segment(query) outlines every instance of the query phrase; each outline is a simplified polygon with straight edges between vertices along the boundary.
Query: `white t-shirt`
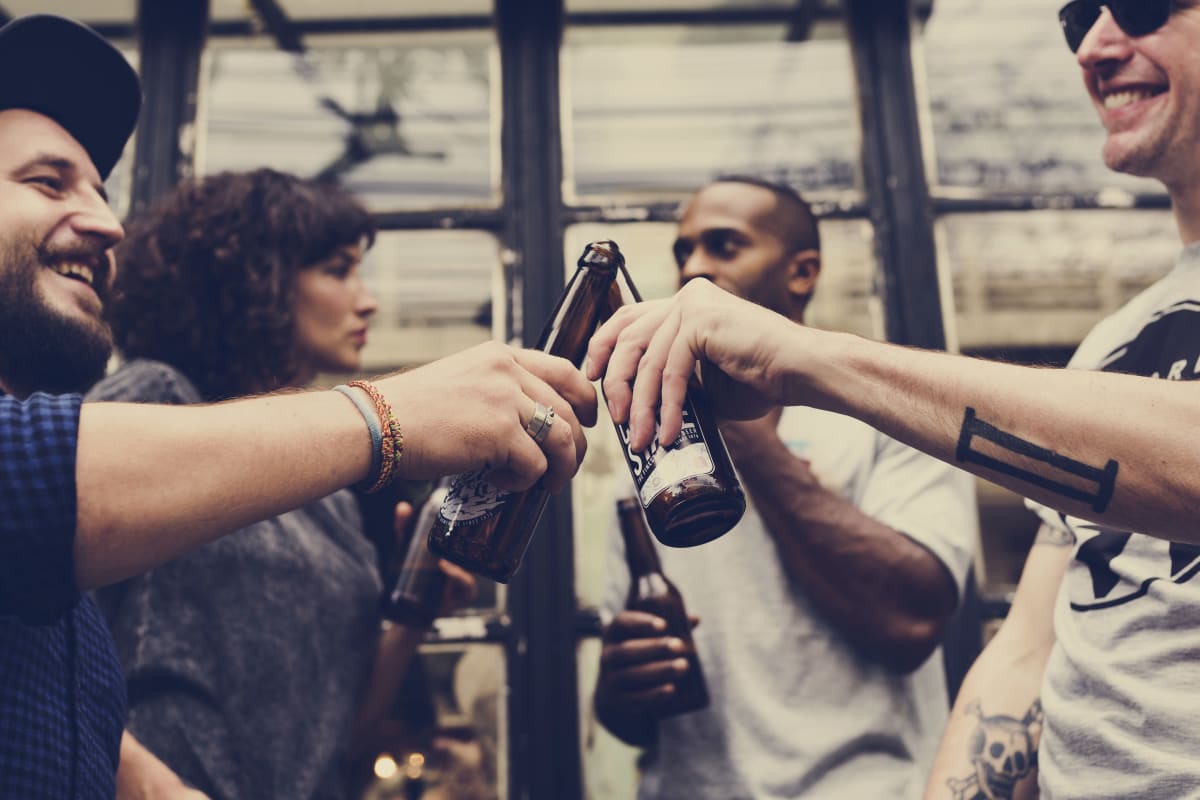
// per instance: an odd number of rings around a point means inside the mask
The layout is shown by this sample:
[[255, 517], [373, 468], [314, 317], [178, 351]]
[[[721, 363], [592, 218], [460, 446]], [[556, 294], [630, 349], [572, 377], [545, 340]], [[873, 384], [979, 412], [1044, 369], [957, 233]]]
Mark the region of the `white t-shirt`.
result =
[[[660, 722], [657, 749], [643, 776], [639, 797], [724, 800], [792, 798], [919, 798], [947, 716], [947, 700], [940, 651], [911, 675], [898, 676], [858, 655], [814, 610], [804, 590], [786, 576], [772, 539], [752, 505], [736, 528], [716, 541], [689, 549], [658, 548], [667, 574], [680, 589], [689, 612], [702, 620], [694, 633], [711, 697], [709, 709]], [[977, 540], [977, 518], [971, 477], [895, 441], [855, 419], [807, 408], [785, 408], [778, 431], [794, 455], [808, 460], [823, 486], [846, 497], [865, 513], [915, 539], [944, 562], [962, 590]], [[610, 612], [624, 608], [628, 586], [628, 575], [614, 514], [611, 558], [605, 603]]]
[[[1120, 798], [1159, 799], [1200, 797], [1200, 580], [1200, 547], [1112, 529], [1029, 503], [1045, 522], [1076, 535], [1075, 551], [1056, 602], [1054, 622], [1057, 641], [1047, 665], [1041, 694], [1045, 718], [1039, 753], [1039, 784], [1045, 800]], [[1071, 360], [1071, 368], [1118, 371], [1174, 380], [1193, 380], [1200, 377], [1200, 243], [1183, 250], [1173, 271], [1092, 330]], [[1113, 409], [1113, 418], [1136, 424], [1139, 409]]]

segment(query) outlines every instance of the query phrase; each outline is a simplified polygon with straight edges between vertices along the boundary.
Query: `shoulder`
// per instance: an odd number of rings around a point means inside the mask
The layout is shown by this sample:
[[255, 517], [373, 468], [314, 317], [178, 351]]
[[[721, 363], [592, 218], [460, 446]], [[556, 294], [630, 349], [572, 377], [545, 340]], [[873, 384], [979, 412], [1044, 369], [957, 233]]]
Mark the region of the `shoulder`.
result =
[[191, 381], [178, 370], [165, 363], [148, 359], [137, 359], [122, 366], [119, 370], [96, 385], [86, 396], [87, 401], [124, 401], [181, 404], [198, 403], [203, 399]]

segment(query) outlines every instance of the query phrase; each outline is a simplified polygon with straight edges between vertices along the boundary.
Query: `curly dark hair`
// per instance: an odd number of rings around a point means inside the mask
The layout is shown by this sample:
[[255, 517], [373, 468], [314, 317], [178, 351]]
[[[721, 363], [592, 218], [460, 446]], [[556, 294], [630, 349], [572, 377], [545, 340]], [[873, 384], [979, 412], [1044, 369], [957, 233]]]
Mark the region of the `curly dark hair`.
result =
[[207, 398], [220, 399], [287, 386], [298, 376], [294, 343], [294, 290], [296, 273], [331, 256], [342, 246], [373, 243], [375, 228], [369, 213], [344, 189], [267, 169], [248, 172], [225, 172], [181, 184], [130, 225], [127, 237], [117, 248], [118, 268], [113, 298], [106, 311], [118, 349], [127, 358], [152, 358], [168, 363], [187, 375]]

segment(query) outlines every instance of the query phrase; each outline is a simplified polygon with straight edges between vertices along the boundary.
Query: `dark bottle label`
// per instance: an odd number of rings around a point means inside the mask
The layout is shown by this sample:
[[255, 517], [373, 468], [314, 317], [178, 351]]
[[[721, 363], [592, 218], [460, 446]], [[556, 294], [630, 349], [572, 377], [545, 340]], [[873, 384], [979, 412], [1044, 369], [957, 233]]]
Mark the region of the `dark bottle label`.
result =
[[640, 452], [633, 452], [629, 445], [629, 430], [627, 425], [619, 423], [615, 426], [621, 439], [626, 460], [638, 490], [643, 507], [649, 506], [656, 496], [669, 487], [694, 476], [714, 473], [713, 459], [700, 428], [690, 399], [685, 399], [682, 412], [682, 427], [680, 433], [673, 442], [665, 447], [660, 446], [657, 439], [658, 428], [656, 424], [655, 436], [649, 448]]
[[474, 526], [486, 523], [501, 513], [512, 492], [498, 489], [489, 483], [483, 470], [456, 476], [438, 514], [439, 523], [445, 527], [466, 526]]

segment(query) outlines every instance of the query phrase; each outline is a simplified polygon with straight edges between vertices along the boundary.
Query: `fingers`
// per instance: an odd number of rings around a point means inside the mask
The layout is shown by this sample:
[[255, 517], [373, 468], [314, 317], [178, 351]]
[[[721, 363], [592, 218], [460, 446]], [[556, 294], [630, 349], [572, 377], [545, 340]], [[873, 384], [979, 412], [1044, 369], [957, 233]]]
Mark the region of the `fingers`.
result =
[[666, 626], [663, 620], [653, 615], [627, 611], [618, 615], [606, 630], [601, 657], [601, 676], [606, 694], [616, 702], [632, 710], [645, 711], [650, 710], [669, 699], [675, 692], [674, 683], [687, 674], [690, 667], [686, 657], [687, 647], [684, 641], [676, 637], [661, 635]]
[[[587, 427], [595, 426], [596, 420], [596, 394], [591, 384], [570, 361], [534, 350], [514, 350], [514, 358], [526, 370], [536, 376], [569, 404], [578, 422]], [[546, 403], [554, 406], [557, 413], [562, 414], [562, 404]]]
[[438, 616], [446, 616], [457, 610], [468, 606], [476, 598], [478, 589], [476, 581], [473, 574], [450, 562], [443, 559], [438, 561], [438, 566], [447, 577], [447, 582]]
[[[581, 426], [596, 424], [596, 399], [594, 389], [569, 361], [532, 350], [513, 350], [513, 358], [524, 370], [520, 385], [529, 400], [528, 405], [519, 411], [519, 421], [525, 441], [518, 441], [513, 451], [516, 459], [510, 464], [511, 480], [518, 489], [530, 485], [540, 477], [546, 489], [553, 493], [561, 491], [575, 474], [587, 450], [587, 440]], [[538, 403], [554, 410], [554, 416], [540, 441], [536, 442], [529, 436], [528, 427]], [[501, 487], [510, 480], [507, 476], [497, 475], [492, 482]]]
[[413, 517], [414, 511], [412, 505], [405, 501], [399, 501], [394, 509], [393, 526], [393, 531], [397, 541], [403, 541], [406, 537]]

